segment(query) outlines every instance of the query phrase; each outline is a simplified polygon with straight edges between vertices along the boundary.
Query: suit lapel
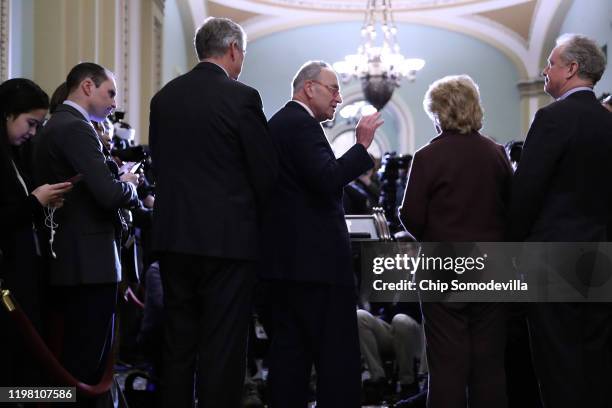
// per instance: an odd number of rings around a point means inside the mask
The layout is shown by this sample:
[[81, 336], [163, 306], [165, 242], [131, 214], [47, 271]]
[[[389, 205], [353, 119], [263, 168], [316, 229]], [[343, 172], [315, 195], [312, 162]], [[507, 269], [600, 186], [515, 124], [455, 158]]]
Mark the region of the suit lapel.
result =
[[289, 101], [285, 106], [285, 108], [305, 117], [305, 120], [309, 120], [315, 122], [320, 130], [319, 135], [325, 142], [328, 148], [329, 153], [335, 157], [333, 150], [326, 136], [323, 128], [320, 122], [316, 121], [316, 119], [311, 116], [308, 111], [305, 110], [303, 106], [298, 103], [294, 101]]

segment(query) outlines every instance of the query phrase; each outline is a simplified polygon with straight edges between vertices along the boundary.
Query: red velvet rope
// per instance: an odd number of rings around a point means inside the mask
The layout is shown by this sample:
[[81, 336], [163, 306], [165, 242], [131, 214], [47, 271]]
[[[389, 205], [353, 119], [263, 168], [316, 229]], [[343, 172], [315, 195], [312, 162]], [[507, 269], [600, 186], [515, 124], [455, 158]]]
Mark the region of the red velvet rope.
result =
[[134, 293], [130, 287], [129, 286], [125, 292], [124, 297], [124, 298], [126, 302], [130, 302], [134, 304], [140, 308], [140, 309], [144, 309], [144, 304]]
[[76, 387], [77, 391], [82, 395], [90, 397], [98, 396], [106, 392], [110, 389], [113, 379], [113, 353], [109, 353], [106, 369], [100, 382], [96, 385], [90, 385], [79, 381], [68, 372], [61, 364], [50, 350], [31, 323], [29, 319], [11, 295], [9, 295], [15, 306], [14, 310], [8, 312], [15, 324], [18, 328], [29, 348], [33, 352], [40, 364], [57, 383], [63, 386]]

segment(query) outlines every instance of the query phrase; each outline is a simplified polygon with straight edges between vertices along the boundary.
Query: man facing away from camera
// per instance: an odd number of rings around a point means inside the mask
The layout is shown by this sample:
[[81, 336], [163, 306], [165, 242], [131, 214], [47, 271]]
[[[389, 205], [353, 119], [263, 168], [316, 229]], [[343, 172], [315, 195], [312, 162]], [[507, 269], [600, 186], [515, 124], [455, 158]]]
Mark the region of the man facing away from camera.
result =
[[[556, 101], [538, 111], [529, 130], [514, 179], [510, 213], [510, 237], [515, 241], [548, 242], [603, 242], [611, 239], [607, 231], [612, 215], [612, 117], [597, 100], [593, 92], [593, 87], [603, 75], [606, 63], [605, 55], [594, 41], [581, 35], [566, 35], [559, 38], [544, 70], [545, 89]], [[610, 407], [609, 385], [612, 381], [610, 341], [612, 330], [612, 303], [549, 303], [531, 303], [528, 316], [533, 358], [543, 403], [546, 408], [581, 407], [603, 408]], [[579, 244], [575, 244], [576, 252], [580, 251]]]
[[194, 393], [194, 374], [197, 370], [196, 389], [200, 407], [239, 407], [244, 377], [251, 294], [255, 280], [254, 260], [257, 254], [259, 216], [277, 175], [277, 161], [269, 135], [260, 97], [257, 91], [237, 81], [245, 55], [246, 35], [239, 25], [228, 19], [211, 17], [198, 29], [194, 42], [200, 62], [194, 69], [170, 82], [154, 96], [151, 102], [150, 123], [150, 144], [157, 182], [153, 238], [154, 249], [159, 251], [165, 310], [162, 397], [164, 407], [192, 407]]
[[360, 406], [360, 354], [357, 329], [354, 280], [349, 239], [342, 203], [343, 187], [374, 165], [367, 151], [381, 122], [379, 113], [362, 118], [356, 128], [356, 144], [337, 160], [319, 123], [333, 118], [337, 105], [342, 102], [337, 75], [327, 63], [313, 60], [301, 66], [292, 83], [293, 98], [269, 120], [270, 132], [279, 155], [280, 167], [279, 179], [274, 190], [274, 200], [264, 216], [264, 264], [261, 268], [261, 276], [271, 283], [273, 324], [269, 366], [272, 408], [302, 408], [307, 406], [309, 380], [313, 363], [317, 374], [317, 406], [351, 408]]

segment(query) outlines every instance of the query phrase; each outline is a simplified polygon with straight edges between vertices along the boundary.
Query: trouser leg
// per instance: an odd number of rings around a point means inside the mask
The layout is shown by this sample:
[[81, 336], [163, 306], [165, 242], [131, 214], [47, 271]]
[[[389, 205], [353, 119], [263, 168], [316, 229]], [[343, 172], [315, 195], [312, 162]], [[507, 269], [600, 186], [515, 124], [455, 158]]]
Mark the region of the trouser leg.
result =
[[360, 348], [361, 354], [370, 373], [372, 380], [377, 380], [385, 377], [385, 374], [381, 352], [390, 351], [392, 348], [393, 341], [391, 333], [392, 329], [390, 325], [384, 321], [375, 317], [367, 311], [363, 310], [357, 310], [357, 316]]
[[416, 380], [415, 369], [415, 361], [420, 358], [422, 345], [421, 342], [421, 326], [412, 318], [405, 314], [398, 314], [393, 317], [391, 324], [392, 328], [393, 344], [398, 365], [398, 377], [400, 384], [406, 385], [411, 384]]

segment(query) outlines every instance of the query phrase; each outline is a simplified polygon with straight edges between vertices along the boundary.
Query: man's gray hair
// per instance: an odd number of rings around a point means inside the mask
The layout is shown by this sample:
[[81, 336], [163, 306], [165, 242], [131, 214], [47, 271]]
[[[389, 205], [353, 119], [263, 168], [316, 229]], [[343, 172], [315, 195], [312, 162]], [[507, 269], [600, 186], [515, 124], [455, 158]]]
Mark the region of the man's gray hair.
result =
[[317, 79], [322, 69], [326, 68], [327, 69], [333, 70], [330, 64], [323, 61], [308, 61], [302, 65], [295, 76], [293, 80], [292, 85], [293, 95], [300, 91], [303, 87], [306, 81], [311, 80]]
[[194, 42], [197, 55], [200, 60], [212, 57], [220, 57], [224, 54], [234, 41], [243, 51], [246, 44], [246, 34], [241, 26], [228, 18], [208, 17], [197, 31], [195, 35]]
[[585, 36], [577, 34], [564, 34], [557, 39], [556, 46], [561, 46], [560, 53], [560, 58], [564, 63], [568, 64], [574, 61], [578, 64], [578, 75], [581, 79], [590, 80], [594, 86], [601, 78], [606, 68], [606, 57], [602, 50], [594, 40]]

